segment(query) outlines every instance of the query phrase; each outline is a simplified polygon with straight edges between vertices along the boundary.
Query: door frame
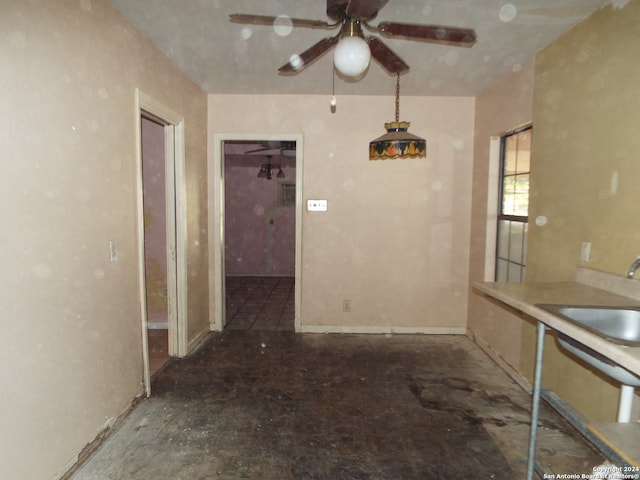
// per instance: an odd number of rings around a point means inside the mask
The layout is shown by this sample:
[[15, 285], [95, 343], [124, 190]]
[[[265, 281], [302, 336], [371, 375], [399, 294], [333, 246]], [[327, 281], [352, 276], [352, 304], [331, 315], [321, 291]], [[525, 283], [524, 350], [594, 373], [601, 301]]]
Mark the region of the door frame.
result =
[[185, 145], [184, 117], [140, 90], [136, 88], [136, 136], [137, 146], [136, 175], [137, 230], [138, 263], [143, 362], [143, 380], [146, 397], [151, 394], [151, 385], [147, 328], [146, 288], [144, 246], [144, 210], [143, 199], [141, 117], [150, 116], [164, 126], [165, 150], [165, 190], [167, 235], [167, 289], [168, 311], [168, 348], [170, 356], [183, 357], [188, 353], [187, 322], [187, 265], [186, 242], [187, 235], [186, 216]]
[[225, 324], [225, 217], [224, 142], [233, 140], [282, 141], [296, 141], [296, 194], [295, 217], [295, 311], [294, 328], [296, 332], [300, 331], [301, 319], [300, 315], [302, 275], [302, 233], [303, 151], [303, 134], [225, 133], [213, 135], [213, 155], [209, 156], [208, 170], [210, 174], [208, 183], [209, 187], [209, 238], [210, 252], [213, 252], [213, 261], [209, 268], [209, 274], [210, 296], [210, 311], [213, 316], [210, 320], [210, 330], [215, 331], [222, 331]]

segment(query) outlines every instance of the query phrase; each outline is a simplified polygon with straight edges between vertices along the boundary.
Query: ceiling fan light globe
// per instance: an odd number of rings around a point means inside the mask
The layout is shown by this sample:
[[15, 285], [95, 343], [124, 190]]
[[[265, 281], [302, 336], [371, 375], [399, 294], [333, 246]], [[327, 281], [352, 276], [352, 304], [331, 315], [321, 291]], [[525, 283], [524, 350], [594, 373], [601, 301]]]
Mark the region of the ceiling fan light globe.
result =
[[371, 55], [369, 47], [366, 41], [360, 37], [352, 36], [348, 36], [342, 38], [335, 47], [334, 52], [334, 67], [343, 75], [349, 77], [356, 77], [362, 74], [369, 66]]

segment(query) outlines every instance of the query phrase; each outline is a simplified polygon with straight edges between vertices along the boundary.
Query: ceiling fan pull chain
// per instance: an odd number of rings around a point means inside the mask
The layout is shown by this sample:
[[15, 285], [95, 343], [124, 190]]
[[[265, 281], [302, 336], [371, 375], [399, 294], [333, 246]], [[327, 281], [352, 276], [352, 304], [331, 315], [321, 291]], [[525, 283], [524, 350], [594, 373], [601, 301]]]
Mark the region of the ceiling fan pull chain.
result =
[[331, 107], [335, 109], [337, 102], [335, 95], [335, 70], [332, 64], [331, 68], [332, 72], [332, 97], [331, 95], [330, 103]]

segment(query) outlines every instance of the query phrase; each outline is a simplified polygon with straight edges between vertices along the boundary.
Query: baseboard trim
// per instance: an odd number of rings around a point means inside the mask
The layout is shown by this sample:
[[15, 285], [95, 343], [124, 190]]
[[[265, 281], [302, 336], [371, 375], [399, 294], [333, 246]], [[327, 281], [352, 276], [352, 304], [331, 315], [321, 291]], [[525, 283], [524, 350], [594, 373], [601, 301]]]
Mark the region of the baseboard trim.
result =
[[147, 329], [151, 330], [160, 329], [168, 329], [168, 321], [148, 321], [147, 324]]
[[210, 333], [210, 330], [203, 330], [190, 341], [188, 345], [188, 351], [187, 355], [189, 355], [198, 349], [204, 342]]
[[254, 274], [248, 273], [243, 274], [228, 274], [224, 277], [233, 278], [252, 278], [259, 277], [280, 278], [295, 278], [294, 274], [277, 273], [273, 274], [269, 274], [255, 273]]
[[304, 333], [327, 333], [350, 334], [398, 334], [453, 335], [466, 335], [466, 327], [434, 327], [390, 326], [361, 326], [339, 325], [300, 325], [299, 332]]
[[482, 338], [477, 336], [472, 330], [467, 330], [467, 336], [506, 373], [525, 391], [530, 394], [532, 393], [533, 389], [529, 381], [515, 368], [510, 364], [496, 351], [486, 342]]

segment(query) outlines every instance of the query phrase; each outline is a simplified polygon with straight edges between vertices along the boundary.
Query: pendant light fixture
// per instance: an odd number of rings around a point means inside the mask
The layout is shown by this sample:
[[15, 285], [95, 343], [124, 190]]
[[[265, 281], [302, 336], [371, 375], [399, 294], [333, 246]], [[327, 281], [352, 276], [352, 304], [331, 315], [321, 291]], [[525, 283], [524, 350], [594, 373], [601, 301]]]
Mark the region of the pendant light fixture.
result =
[[272, 174], [274, 170], [278, 170], [276, 177], [279, 178], [285, 178], [285, 175], [282, 169], [280, 164], [272, 164], [271, 161], [272, 156], [267, 154], [267, 163], [263, 163], [257, 175], [258, 178], [266, 178], [267, 180], [271, 180], [273, 176]]
[[387, 133], [370, 142], [369, 151], [369, 156], [370, 160], [376, 160], [426, 157], [426, 140], [412, 134], [407, 131], [411, 122], [399, 121], [400, 76], [399, 72], [397, 75], [395, 104], [395, 122], [384, 123]]

